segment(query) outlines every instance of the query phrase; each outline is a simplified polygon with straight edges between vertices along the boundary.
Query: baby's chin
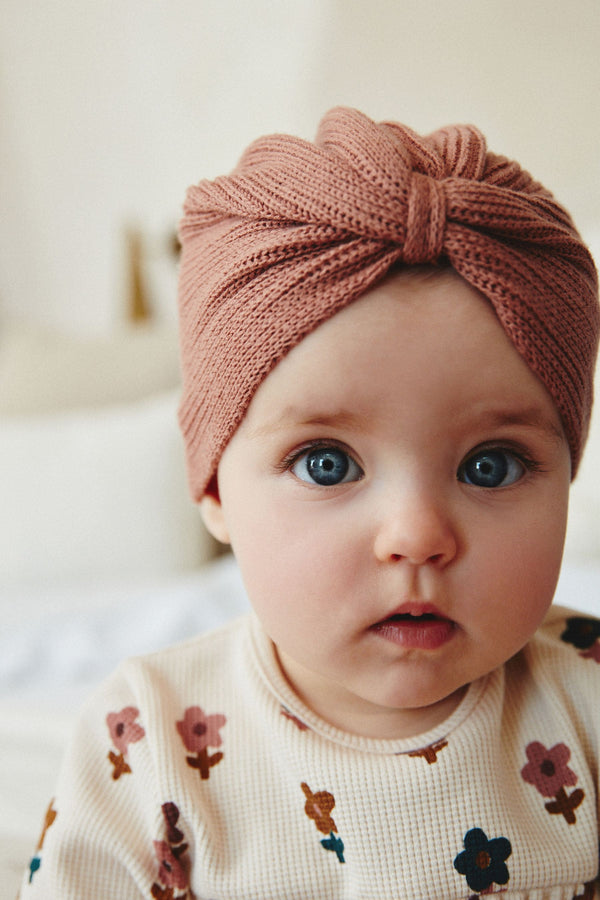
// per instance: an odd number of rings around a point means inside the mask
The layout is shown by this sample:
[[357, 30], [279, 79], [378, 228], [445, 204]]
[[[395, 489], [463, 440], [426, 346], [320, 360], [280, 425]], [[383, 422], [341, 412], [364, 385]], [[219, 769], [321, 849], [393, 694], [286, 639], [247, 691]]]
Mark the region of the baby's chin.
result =
[[440, 688], [440, 684], [424, 686], [416, 684], [412, 691], [406, 687], [406, 683], [391, 683], [386, 687], [380, 678], [374, 678], [367, 683], [367, 679], [353, 687], [348, 685], [348, 679], [338, 680], [318, 674], [300, 664], [281, 649], [275, 647], [281, 670], [288, 683], [303, 704], [327, 723], [344, 732], [368, 738], [384, 740], [395, 740], [413, 737], [435, 728], [449, 717], [459, 705], [468, 690], [468, 684], [461, 684], [449, 693]]

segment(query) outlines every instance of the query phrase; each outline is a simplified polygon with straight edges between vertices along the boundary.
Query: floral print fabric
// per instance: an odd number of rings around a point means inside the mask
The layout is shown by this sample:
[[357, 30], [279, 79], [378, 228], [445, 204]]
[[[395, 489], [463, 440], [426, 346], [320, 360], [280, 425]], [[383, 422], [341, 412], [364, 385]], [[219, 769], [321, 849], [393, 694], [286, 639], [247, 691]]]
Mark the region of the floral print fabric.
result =
[[176, 726], [185, 747], [192, 755], [187, 757], [187, 764], [198, 771], [203, 781], [210, 777], [210, 769], [218, 764], [223, 758], [223, 752], [217, 752], [209, 755], [208, 748], [221, 746], [222, 742], [220, 731], [227, 721], [225, 715], [221, 714], [206, 715], [199, 706], [193, 706], [186, 709], [183, 719], [177, 722]]
[[561, 636], [561, 640], [574, 646], [580, 651], [580, 656], [600, 664], [600, 620], [594, 619], [587, 617], [574, 616], [566, 619], [566, 627]]
[[57, 812], [54, 808], [54, 800], [52, 800], [49, 805], [46, 812], [42, 830], [35, 853], [30, 862], [28, 882], [32, 883], [34, 877], [41, 867], [42, 861], [42, 851], [46, 835], [49, 829], [54, 823], [57, 817]]
[[[276, 841], [269, 843], [274, 821], [288, 848], [297, 853], [296, 868], [310, 868], [311, 876], [319, 876], [331, 896], [334, 883], [342, 896], [348, 884], [361, 883], [368, 846], [388, 849], [399, 884], [390, 887], [390, 895], [475, 898], [502, 892], [514, 897], [529, 896], [522, 886], [523, 872], [540, 872], [532, 847], [523, 840], [523, 821], [515, 830], [510, 801], [504, 805], [491, 768], [483, 772], [476, 759], [487, 749], [479, 744], [476, 755], [470, 753], [470, 732], [457, 748], [457, 730], [423, 744], [373, 761], [389, 779], [391, 765], [398, 774], [398, 781], [376, 783], [390, 787], [390, 800], [420, 836], [419, 851], [433, 863], [430, 870], [422, 875], [423, 895], [402, 880], [414, 855], [411, 840], [391, 842], [393, 828], [380, 827], [382, 822], [393, 823], [393, 812], [379, 816], [386, 802], [384, 793], [371, 794], [372, 786], [336, 763], [335, 747], [324, 763], [315, 750], [322, 738], [310, 717], [306, 726], [297, 707], [273, 703], [271, 720], [259, 720], [266, 736], [262, 754], [246, 769], [244, 740], [256, 738], [245, 707], [214, 702], [209, 694], [195, 701], [187, 696], [180, 705], [171, 704], [167, 721], [161, 720], [161, 733], [171, 737], [157, 749], [152, 721], [144, 704], [107, 704], [95, 719], [95, 734], [100, 728], [100, 755], [93, 758], [103, 787], [121, 816], [158, 761], [172, 777], [160, 783], [165, 793], [155, 798], [152, 817], [135, 827], [132, 805], [132, 828], [146, 844], [136, 857], [146, 865], [141, 895], [149, 900], [193, 900], [193, 880], [205, 878], [206, 847], [197, 818], [196, 797], [213, 817], [206, 827], [223, 827], [216, 853], [231, 857], [259, 845], [261, 833], [274, 865], [286, 872], [287, 861], [279, 858]], [[522, 720], [506, 745], [500, 730], [496, 733], [505, 753], [501, 782], [517, 784], [516, 810], [527, 807], [534, 833], [556, 834], [557, 860], [567, 849], [576, 853], [580, 837], [589, 849], [589, 822], [595, 814], [585, 757], [575, 731], [562, 717], [549, 727], [535, 718]], [[256, 840], [246, 846], [238, 831], [234, 848], [226, 844], [236, 834], [237, 822], [226, 822], [224, 796], [231, 797], [231, 788], [283, 772], [281, 751], [292, 751], [285, 759], [286, 782], [270, 794], [263, 785], [243, 811], [257, 825]], [[555, 641], [580, 669], [596, 672], [592, 650], [600, 644], [600, 626], [592, 620], [576, 617], [555, 625]], [[459, 796], [451, 814], [438, 817], [439, 833], [431, 843], [425, 831], [430, 804], [455, 803], [439, 791], [446, 772], [456, 766], [466, 766], [474, 781], [465, 783], [465, 799], [487, 779], [477, 818], [470, 819], [471, 807]], [[591, 900], [595, 892], [587, 868], [578, 884], [559, 891], [554, 880], [551, 896], [569, 900]], [[59, 799], [48, 811], [47, 828], [52, 828], [44, 852], [50, 854], [67, 817]], [[42, 858], [41, 844], [31, 863], [29, 881], [41, 891], [49, 866]], [[415, 777], [428, 801], [406, 807], [404, 788]], [[437, 895], [431, 888], [431, 870], [441, 874], [443, 885]], [[216, 897], [217, 891], [197, 889], [199, 896]], [[253, 896], [262, 895], [249, 883]], [[380, 888], [372, 896], [387, 896]], [[303, 896], [294, 881], [295, 895]]]
[[166, 840], [153, 840], [155, 857], [159, 865], [157, 880], [152, 884], [151, 895], [154, 900], [191, 900], [192, 893], [188, 893], [189, 885], [189, 861], [187, 857], [188, 844], [184, 840], [184, 833], [176, 826], [180, 813], [175, 803], [167, 802], [161, 807], [166, 828]]
[[523, 779], [533, 785], [543, 797], [553, 797], [555, 802], [545, 803], [545, 809], [551, 814], [561, 814], [570, 826], [576, 823], [575, 809], [581, 804], [584, 798], [584, 791], [579, 788], [567, 795], [565, 788], [573, 786], [578, 782], [577, 776], [567, 765], [572, 751], [563, 743], [557, 744], [548, 749], [540, 742], [534, 741], [527, 746], [526, 751], [528, 762], [521, 771]]
[[306, 798], [304, 809], [306, 814], [314, 823], [320, 832], [329, 836], [321, 841], [322, 848], [335, 852], [339, 862], [344, 864], [344, 843], [337, 834], [337, 827], [331, 813], [335, 805], [335, 800], [332, 794], [326, 791], [318, 791], [314, 793], [304, 781], [300, 786]]
[[493, 884], [504, 885], [509, 882], [509, 872], [506, 861], [512, 852], [511, 842], [506, 837], [496, 837], [489, 840], [482, 828], [473, 828], [464, 836], [464, 850], [455, 857], [454, 866], [458, 872], [466, 877], [468, 887], [477, 892], [487, 891]]
[[140, 741], [145, 735], [144, 729], [136, 721], [140, 714], [137, 708], [130, 706], [124, 708], [118, 712], [111, 712], [106, 717], [106, 721], [112, 742], [118, 753], [111, 750], [108, 754], [108, 758], [113, 767], [112, 778], [117, 781], [122, 775], [132, 773], [126, 758], [130, 744]]

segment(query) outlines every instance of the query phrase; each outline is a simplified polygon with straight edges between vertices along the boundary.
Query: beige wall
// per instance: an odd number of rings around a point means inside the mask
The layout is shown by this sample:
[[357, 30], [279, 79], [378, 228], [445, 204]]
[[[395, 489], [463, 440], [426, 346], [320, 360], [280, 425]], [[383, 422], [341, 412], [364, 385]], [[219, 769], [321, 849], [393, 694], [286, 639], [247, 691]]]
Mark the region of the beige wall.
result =
[[[246, 143], [261, 133], [281, 129], [310, 137], [322, 112], [337, 102], [357, 106], [375, 118], [396, 118], [421, 131], [452, 121], [473, 121], [485, 131], [494, 150], [518, 157], [568, 205], [594, 250], [600, 236], [600, 2], [593, 0], [278, 0], [4, 0], [0, 33], [0, 319], [17, 316], [80, 332], [107, 333], [119, 318], [123, 289], [123, 229], [129, 221], [143, 225], [147, 240], [160, 242], [176, 221], [186, 185], [231, 168]], [[172, 303], [168, 288], [159, 300], [169, 315]]]

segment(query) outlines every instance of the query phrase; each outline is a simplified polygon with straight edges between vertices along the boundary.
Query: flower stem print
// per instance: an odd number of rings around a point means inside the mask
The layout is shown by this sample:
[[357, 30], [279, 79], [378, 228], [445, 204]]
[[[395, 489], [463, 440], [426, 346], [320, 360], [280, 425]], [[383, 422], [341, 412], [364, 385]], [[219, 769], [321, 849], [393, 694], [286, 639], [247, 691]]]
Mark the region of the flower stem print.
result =
[[568, 824], [576, 824], [575, 812], [585, 797], [583, 789], [577, 789], [568, 794], [564, 788], [573, 786], [577, 783], [578, 777], [567, 765], [571, 755], [568, 747], [563, 742], [547, 749], [541, 742], [530, 742], [526, 749], [528, 761], [521, 771], [523, 779], [534, 786], [543, 797], [555, 799], [545, 804], [545, 808], [550, 814], [563, 816]]
[[209, 754], [208, 747], [221, 747], [222, 741], [220, 730], [227, 721], [224, 714], [216, 714], [206, 715], [199, 706], [193, 706], [186, 709], [182, 720], [177, 722], [176, 726], [185, 747], [192, 755], [187, 757], [187, 762], [189, 766], [199, 771], [201, 777], [204, 781], [209, 778], [211, 768], [218, 764], [223, 758], [223, 751]]
[[34, 875], [41, 867], [43, 844], [48, 830], [53, 824], [57, 816], [57, 812], [54, 808], [54, 800], [52, 800], [47, 809], [44, 820], [42, 832], [36, 848], [36, 852], [30, 862], [29, 871], [29, 883], [32, 883]]
[[331, 813], [335, 805], [335, 800], [331, 793], [324, 791], [320, 791], [313, 793], [307, 784], [303, 782], [301, 787], [306, 799], [304, 810], [307, 816], [313, 820], [318, 830], [329, 837], [321, 840], [321, 845], [327, 850], [335, 852], [339, 862], [344, 864], [344, 843], [337, 834], [337, 828]]
[[425, 759], [430, 766], [437, 762], [438, 755], [442, 750], [448, 746], [448, 742], [445, 738], [417, 750], [408, 752], [407, 756], [415, 758], [421, 757]]
[[464, 838], [464, 850], [455, 857], [454, 867], [460, 874], [465, 876], [470, 889], [480, 893], [489, 891], [493, 884], [504, 885], [509, 882], [509, 873], [506, 861], [511, 854], [512, 848], [509, 840], [504, 837], [500, 837], [489, 839], [483, 830], [479, 828], [474, 828], [467, 832]]
[[138, 709], [134, 707], [126, 707], [119, 712], [109, 713], [106, 718], [109, 733], [114, 746], [118, 752], [109, 751], [108, 758], [113, 766], [112, 779], [117, 780], [124, 774], [131, 773], [131, 769], [126, 759], [129, 745], [142, 739], [145, 735], [145, 731], [135, 720], [140, 714]]

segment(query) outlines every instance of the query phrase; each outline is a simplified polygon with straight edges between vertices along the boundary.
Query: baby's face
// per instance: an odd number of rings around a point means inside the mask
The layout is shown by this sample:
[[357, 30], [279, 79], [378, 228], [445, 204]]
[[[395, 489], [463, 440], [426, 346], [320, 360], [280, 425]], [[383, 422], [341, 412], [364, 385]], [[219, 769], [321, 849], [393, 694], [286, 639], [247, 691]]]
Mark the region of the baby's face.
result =
[[304, 701], [331, 723], [359, 734], [380, 737], [408, 736], [436, 725], [456, 707], [468, 684], [503, 663], [528, 641], [549, 607], [558, 577], [566, 523], [571, 461], [559, 417], [549, 394], [516, 352], [486, 301], [456, 275], [446, 273], [426, 280], [396, 275], [326, 322], [291, 351], [261, 385], [244, 420], [225, 451], [218, 472], [219, 499], [204, 499], [206, 519], [217, 536], [231, 541], [256, 613], [276, 646], [283, 672]]

